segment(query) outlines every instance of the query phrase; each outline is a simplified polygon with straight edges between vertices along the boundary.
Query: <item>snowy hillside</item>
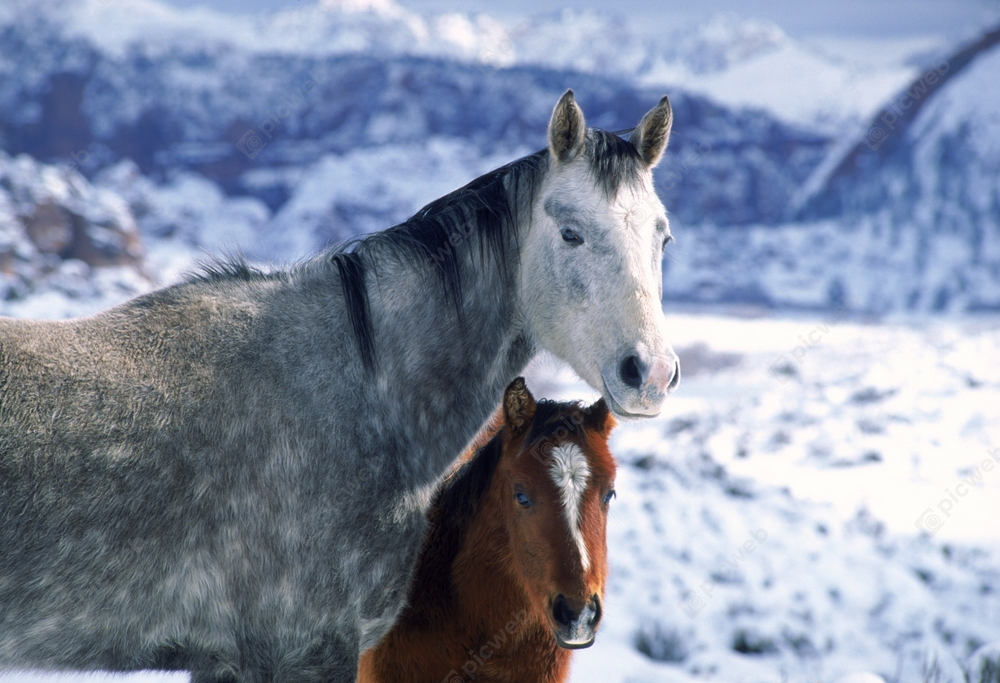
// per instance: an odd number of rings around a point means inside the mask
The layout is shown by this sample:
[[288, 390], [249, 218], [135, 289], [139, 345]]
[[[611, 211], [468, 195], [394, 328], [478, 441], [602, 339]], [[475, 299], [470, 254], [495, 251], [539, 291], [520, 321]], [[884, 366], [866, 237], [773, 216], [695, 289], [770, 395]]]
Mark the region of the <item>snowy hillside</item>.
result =
[[856, 262], [874, 266], [891, 278], [906, 272], [906, 283], [883, 293], [857, 292], [849, 303], [879, 310], [908, 308], [938, 310], [996, 310], [1000, 305], [1000, 83], [996, 77], [1000, 65], [1000, 28], [995, 28], [978, 40], [929, 66], [914, 82], [891, 99], [870, 123], [837, 145], [805, 185], [796, 211], [801, 219], [829, 218], [837, 221], [854, 242], [879, 244], [878, 252], [861, 246], [867, 254]]
[[800, 186], [787, 212], [796, 219], [777, 226], [701, 226], [680, 239], [665, 266], [665, 291], [670, 298], [689, 301], [724, 301], [793, 308], [832, 308], [842, 304], [853, 310], [881, 313], [892, 311], [997, 311], [1000, 307], [1000, 84], [995, 75], [1000, 69], [1000, 28], [925, 67], [919, 77], [889, 100], [867, 125], [846, 130], [808, 180]]
[[74, 169], [40, 164], [25, 154], [13, 159], [0, 150], [0, 299], [7, 303], [8, 312], [16, 311], [12, 302], [38, 293], [89, 299], [98, 305], [148, 290], [153, 284], [143, 269], [142, 245], [136, 221], [126, 202], [115, 192], [95, 187]]
[[[996, 141], [995, 52], [982, 45], [964, 70], [948, 48], [925, 41], [888, 46], [878, 59], [866, 50], [797, 42], [771, 23], [722, 15], [701, 26], [639, 31], [624, 19], [584, 12], [544, 13], [506, 24], [482, 15], [419, 15], [391, 1], [326, 2], [271, 14], [232, 16], [206, 10], [178, 10], [151, 0], [126, 0], [128, 12], [100, 0], [47, 0], [0, 14], [0, 144], [10, 155], [27, 154], [46, 163], [71, 165], [103, 188], [148, 197], [149, 211], [129, 200], [142, 232], [150, 239], [180, 234], [192, 249], [236, 248], [270, 260], [298, 259], [331, 242], [398, 222], [432, 199], [497, 165], [542, 146], [551, 105], [568, 85], [574, 87], [591, 124], [613, 130], [630, 127], [667, 90], [674, 105], [674, 135], [654, 179], [679, 237], [666, 272], [668, 297], [681, 302], [729, 302], [816, 309], [843, 304], [855, 310], [992, 310], [1000, 306]], [[847, 153], [876, 128], [864, 124], [941, 65], [955, 62], [947, 84], [920, 100], [920, 117], [891, 132], [879, 156], [860, 156], [862, 169], [846, 177], [833, 172]], [[109, 176], [124, 163], [142, 191], [126, 188]]]
[[[890, 681], [925, 681], [920, 668], [937, 656], [945, 672], [941, 680], [962, 681], [959, 665], [979, 646], [1000, 638], [1000, 529], [993, 522], [1000, 513], [1000, 465], [985, 464], [999, 458], [1000, 420], [1000, 326], [970, 322], [869, 324], [837, 317], [770, 319], [667, 314], [687, 378], [658, 421], [623, 426], [612, 442], [622, 467], [608, 533], [612, 570], [604, 629], [594, 648], [578, 655], [573, 681], [834, 681], [850, 672], [871, 671]], [[537, 384], [562, 396], [591, 396], [586, 387], [542, 365]]]

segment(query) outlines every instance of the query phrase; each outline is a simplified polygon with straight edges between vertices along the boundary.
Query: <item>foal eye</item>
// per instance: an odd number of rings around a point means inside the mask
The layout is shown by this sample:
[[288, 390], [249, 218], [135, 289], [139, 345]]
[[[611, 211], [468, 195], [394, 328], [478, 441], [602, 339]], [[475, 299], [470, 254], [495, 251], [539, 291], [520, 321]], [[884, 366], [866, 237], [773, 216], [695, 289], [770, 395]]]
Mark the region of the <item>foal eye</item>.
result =
[[665, 249], [668, 244], [674, 241], [675, 241], [673, 237], [674, 236], [669, 235], [664, 238], [664, 239], [662, 243], [661, 249]]
[[562, 238], [566, 243], [578, 246], [584, 244], [584, 239], [579, 233], [572, 229], [567, 227], [561, 228], [561, 234]]
[[616, 497], [616, 493], [614, 489], [610, 489], [604, 497], [602, 501], [603, 505], [608, 505], [612, 498]]
[[532, 503], [525, 493], [521, 492], [517, 492], [515, 495], [517, 502], [523, 507], [529, 507]]

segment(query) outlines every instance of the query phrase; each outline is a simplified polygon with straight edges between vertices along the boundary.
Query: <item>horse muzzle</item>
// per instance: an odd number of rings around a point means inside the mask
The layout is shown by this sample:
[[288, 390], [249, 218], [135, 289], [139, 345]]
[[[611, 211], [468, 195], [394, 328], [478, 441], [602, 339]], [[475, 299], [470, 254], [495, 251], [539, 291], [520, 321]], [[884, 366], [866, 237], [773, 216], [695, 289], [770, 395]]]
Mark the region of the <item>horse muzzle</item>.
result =
[[666, 397], [676, 389], [680, 380], [679, 359], [673, 351], [668, 349], [667, 353], [650, 358], [635, 350], [625, 352], [615, 366], [602, 368], [603, 394], [609, 406], [616, 415], [623, 417], [653, 417], [658, 415]]
[[602, 616], [601, 598], [595, 593], [580, 611], [575, 611], [561, 593], [552, 604], [552, 615], [557, 626], [554, 630], [554, 636], [559, 646], [566, 649], [577, 649], [586, 648], [592, 645], [596, 637], [596, 631]]

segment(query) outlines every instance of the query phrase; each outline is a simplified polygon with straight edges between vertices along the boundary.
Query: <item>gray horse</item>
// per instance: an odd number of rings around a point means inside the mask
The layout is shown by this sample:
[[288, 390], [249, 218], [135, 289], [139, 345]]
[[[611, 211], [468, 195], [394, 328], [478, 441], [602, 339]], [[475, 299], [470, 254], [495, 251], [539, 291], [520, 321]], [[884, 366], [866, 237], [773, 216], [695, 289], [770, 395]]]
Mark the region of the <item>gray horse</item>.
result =
[[429, 500], [443, 474], [495, 408], [505, 387], [542, 347], [570, 364], [620, 416], [652, 416], [679, 381], [679, 364], [667, 341], [661, 305], [661, 258], [671, 235], [649, 174], [666, 146], [672, 116], [666, 97], [643, 118], [628, 140], [588, 127], [569, 90], [552, 112], [546, 149], [498, 169], [425, 207], [407, 222], [314, 258], [286, 272], [260, 273], [241, 263], [218, 265], [198, 276], [88, 318], [55, 322], [0, 319], [0, 669], [24, 668], [92, 670], [188, 669], [194, 681], [354, 681], [359, 654], [386, 634], [401, 609], [423, 534]]

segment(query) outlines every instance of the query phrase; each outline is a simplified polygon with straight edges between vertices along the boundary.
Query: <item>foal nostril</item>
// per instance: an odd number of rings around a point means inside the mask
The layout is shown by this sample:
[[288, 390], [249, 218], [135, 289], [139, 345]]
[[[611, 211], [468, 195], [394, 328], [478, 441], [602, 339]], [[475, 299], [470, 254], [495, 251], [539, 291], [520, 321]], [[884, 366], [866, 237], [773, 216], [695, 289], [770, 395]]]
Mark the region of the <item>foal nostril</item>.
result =
[[619, 368], [619, 377], [624, 384], [630, 387], [637, 389], [641, 387], [645, 382], [645, 378], [644, 365], [637, 356], [633, 354], [628, 356], [621, 361]]
[[602, 606], [600, 597], [595, 594], [591, 600], [591, 608], [593, 611], [593, 615], [590, 620], [591, 627], [594, 628], [599, 624], [602, 617]]
[[566, 602], [564, 595], [560, 594], [553, 603], [553, 615], [556, 621], [560, 626], [567, 627], [571, 627], [576, 621], [580, 614], [572, 610]]

